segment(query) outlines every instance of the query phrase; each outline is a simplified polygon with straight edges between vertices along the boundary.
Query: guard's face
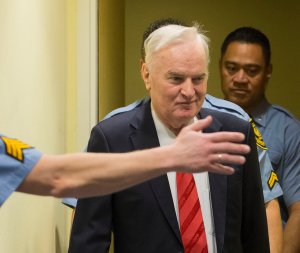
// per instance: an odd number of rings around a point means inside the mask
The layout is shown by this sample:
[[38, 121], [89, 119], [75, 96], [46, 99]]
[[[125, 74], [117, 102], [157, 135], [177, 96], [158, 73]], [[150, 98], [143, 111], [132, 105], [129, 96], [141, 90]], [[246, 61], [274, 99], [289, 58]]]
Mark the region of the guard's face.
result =
[[236, 42], [229, 43], [229, 45], [223, 57], [220, 62], [220, 70], [222, 90], [226, 99], [239, 105], [249, 113], [251, 113], [254, 107], [260, 102], [264, 95], [268, 81], [272, 71], [272, 66], [266, 66], [265, 60], [263, 56], [263, 52], [261, 46], [257, 44], [252, 44]]
[[154, 53], [151, 62], [147, 64], [143, 63], [141, 71], [146, 87], [150, 95], [154, 109], [161, 121], [173, 131], [177, 132], [191, 120], [199, 111], [202, 105], [206, 93], [208, 73], [207, 72], [207, 64], [204, 51], [201, 45], [195, 42], [190, 42], [183, 44], [169, 45]]

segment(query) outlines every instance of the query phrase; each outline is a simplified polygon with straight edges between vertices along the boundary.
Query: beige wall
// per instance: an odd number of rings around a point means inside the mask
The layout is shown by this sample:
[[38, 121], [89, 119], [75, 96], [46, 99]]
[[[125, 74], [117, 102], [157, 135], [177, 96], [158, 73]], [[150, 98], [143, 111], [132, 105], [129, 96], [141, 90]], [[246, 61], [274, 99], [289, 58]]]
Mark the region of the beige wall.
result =
[[265, 32], [271, 41], [272, 47], [274, 70], [269, 86], [267, 94], [271, 102], [284, 106], [300, 118], [299, 94], [300, 78], [298, 74], [300, 67], [300, 52], [299, 48], [300, 42], [300, 2], [296, 1], [262, 1], [258, 0], [248, 1], [231, 0], [225, 1], [173, 0], [146, 0], [142, 1], [132, 0], [125, 0], [125, 90], [126, 104], [145, 95], [145, 90], [139, 74], [139, 64], [141, 37], [144, 30], [149, 23], [156, 19], [166, 17], [174, 17], [189, 22], [196, 20], [204, 24], [204, 28], [208, 31], [208, 35], [211, 39], [211, 62], [209, 84], [209, 92], [215, 96], [222, 97], [220, 89], [218, 73], [218, 67], [219, 49], [223, 39], [232, 30], [239, 26], [253, 26], [258, 28]]
[[[66, 96], [67, 69], [66, 65], [67, 59], [66, 45], [67, 41], [67, 1], [57, 0], [46, 1], [36, 0], [21, 1], [17, 0], [0, 0], [0, 111], [1, 133], [14, 137], [19, 138], [37, 147], [45, 153], [63, 153], [67, 144], [65, 136]], [[54, 253], [66, 252], [69, 229], [70, 217], [67, 207], [63, 207], [59, 200], [48, 197], [37, 197], [18, 193], [14, 193], [0, 209], [0, 252], [11, 253]]]
[[[98, 28], [98, 0], [0, 0], [0, 117], [1, 133], [20, 139], [35, 146], [43, 152], [51, 154], [82, 151], [86, 146], [91, 127], [98, 121], [98, 46], [97, 42]], [[61, 200], [48, 197], [39, 197], [18, 193], [14, 193], [0, 209], [0, 252], [15, 253], [62, 253], [67, 252], [71, 221], [71, 210], [62, 204]]]

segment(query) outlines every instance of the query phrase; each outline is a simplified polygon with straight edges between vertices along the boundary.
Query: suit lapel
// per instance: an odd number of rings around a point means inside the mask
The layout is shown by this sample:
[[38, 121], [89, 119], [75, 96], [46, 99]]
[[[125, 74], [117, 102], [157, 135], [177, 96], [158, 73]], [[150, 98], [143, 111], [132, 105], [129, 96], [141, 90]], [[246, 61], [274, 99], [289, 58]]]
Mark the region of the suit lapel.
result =
[[211, 197], [213, 212], [214, 223], [216, 236], [216, 240], [218, 252], [222, 252], [224, 241], [225, 232], [226, 212], [227, 190], [227, 180], [226, 176], [212, 173], [209, 173], [209, 177]]
[[165, 175], [150, 181], [150, 184], [154, 194], [164, 215], [167, 221], [168, 222], [180, 243], [182, 244], [181, 236], [179, 227], [174, 207], [174, 205], [171, 193], [168, 179], [166, 175]]
[[[147, 102], [145, 105], [141, 106], [136, 115], [136, 120], [132, 122], [133, 131], [130, 137], [131, 140], [135, 149], [138, 150], [155, 147], [159, 146], [159, 142], [157, 134], [151, 112], [150, 106], [150, 102]], [[182, 243], [181, 238], [178, 222], [176, 216], [172, 197], [168, 180], [167, 175], [163, 175], [152, 180], [148, 181], [149, 184], [157, 201], [159, 206], [167, 221], [178, 240]]]
[[[227, 190], [227, 176], [213, 173], [209, 173], [209, 177], [211, 197], [213, 213], [214, 223], [216, 236], [216, 240], [218, 252], [222, 252], [224, 241], [225, 232], [226, 214]], [[222, 123], [217, 119], [213, 117], [213, 123], [207, 128], [203, 131], [208, 133], [220, 131], [222, 128]], [[204, 118], [209, 115], [209, 110], [202, 108], [199, 114], [199, 118]]]

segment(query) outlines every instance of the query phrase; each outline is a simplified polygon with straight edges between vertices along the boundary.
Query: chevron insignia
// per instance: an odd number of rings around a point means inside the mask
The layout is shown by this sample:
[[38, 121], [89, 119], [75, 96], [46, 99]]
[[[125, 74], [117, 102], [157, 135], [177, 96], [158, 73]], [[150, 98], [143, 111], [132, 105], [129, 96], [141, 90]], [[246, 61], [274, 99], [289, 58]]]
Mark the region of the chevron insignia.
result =
[[277, 174], [272, 170], [270, 176], [268, 180], [268, 185], [270, 189], [271, 191], [278, 180]]
[[21, 162], [24, 162], [24, 155], [23, 150], [32, 148], [32, 147], [18, 140], [5, 137], [2, 136], [1, 138], [5, 145], [6, 154], [15, 159]]
[[251, 124], [254, 131], [256, 142], [257, 146], [265, 150], [267, 150], [266, 144], [265, 144], [261, 135], [254, 122], [252, 118], [249, 121]]

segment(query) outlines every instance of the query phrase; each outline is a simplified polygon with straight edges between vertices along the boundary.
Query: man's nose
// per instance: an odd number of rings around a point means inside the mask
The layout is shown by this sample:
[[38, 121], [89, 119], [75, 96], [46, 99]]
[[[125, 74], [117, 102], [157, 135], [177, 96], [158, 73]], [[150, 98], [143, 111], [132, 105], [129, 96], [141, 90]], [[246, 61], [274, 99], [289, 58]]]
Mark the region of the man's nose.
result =
[[240, 69], [233, 77], [233, 81], [239, 83], [244, 83], [248, 82], [248, 78], [246, 72], [242, 69]]
[[194, 85], [191, 80], [187, 79], [182, 85], [181, 90], [182, 95], [186, 96], [187, 97], [193, 97], [195, 93]]

